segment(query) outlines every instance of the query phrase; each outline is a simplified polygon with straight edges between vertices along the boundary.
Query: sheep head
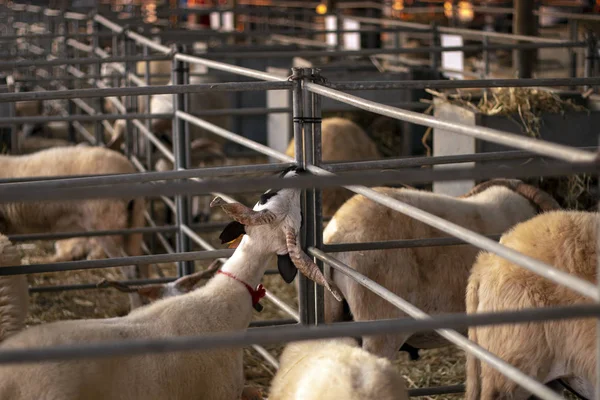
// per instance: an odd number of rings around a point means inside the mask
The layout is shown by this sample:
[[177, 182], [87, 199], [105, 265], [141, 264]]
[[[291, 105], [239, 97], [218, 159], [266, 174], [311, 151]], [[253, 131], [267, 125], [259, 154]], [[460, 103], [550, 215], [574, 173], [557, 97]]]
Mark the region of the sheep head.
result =
[[[220, 236], [222, 243], [233, 243], [233, 247], [237, 247], [243, 236], [247, 234], [251, 238], [255, 237], [267, 251], [271, 251], [277, 254], [278, 269], [282, 277], [287, 283], [291, 283], [296, 276], [298, 270], [308, 278], [328, 289], [338, 301], [342, 301], [342, 296], [334, 284], [327, 279], [309, 256], [300, 248], [298, 241], [302, 220], [300, 205], [300, 189], [287, 188], [276, 191], [270, 190], [266, 191], [252, 209], [240, 203], [228, 203], [218, 196], [211, 202], [210, 207], [221, 207], [227, 215], [235, 220], [227, 225]], [[281, 173], [281, 177], [287, 179], [306, 173], [302, 168], [290, 167]]]
[[136, 286], [129, 286], [117, 281], [104, 279], [96, 285], [100, 288], [114, 288], [122, 292], [129, 293], [137, 293], [148, 300], [148, 302], [152, 302], [162, 298], [177, 296], [187, 293], [193, 290], [196, 284], [198, 284], [201, 280], [210, 278], [218, 269], [220, 261], [216, 260], [205, 270], [196, 272], [192, 274], [181, 277], [174, 281], [162, 284], [151, 284]]

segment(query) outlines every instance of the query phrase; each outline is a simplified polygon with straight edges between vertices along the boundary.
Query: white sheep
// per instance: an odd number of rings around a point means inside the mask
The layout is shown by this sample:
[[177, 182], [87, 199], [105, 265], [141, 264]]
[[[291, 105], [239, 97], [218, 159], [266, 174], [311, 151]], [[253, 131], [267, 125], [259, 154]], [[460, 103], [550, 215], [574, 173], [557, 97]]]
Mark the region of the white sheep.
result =
[[[134, 310], [126, 316], [117, 318], [63, 321], [33, 327], [11, 337], [0, 345], [0, 349], [11, 349], [140, 338], [162, 338], [176, 336], [190, 336], [208, 333], [237, 331], [247, 329], [252, 317], [252, 311], [264, 293], [258, 283], [277, 254], [280, 269], [288, 279], [297, 268], [308, 277], [334, 291], [336, 296], [340, 296], [335, 287], [327, 281], [318, 268], [297, 244], [301, 224], [300, 189], [283, 189], [269, 192], [251, 209], [239, 203], [227, 204], [218, 197], [213, 202], [213, 206], [219, 206], [235, 220], [221, 234], [222, 241], [228, 242], [244, 234], [238, 247], [216, 276], [200, 288], [183, 295], [163, 299]], [[4, 366], [0, 366], [0, 398], [21, 399], [105, 399], [124, 400], [181, 399], [230, 400], [240, 398], [244, 385], [241, 349], [216, 349], [214, 350], [142, 355]], [[285, 172], [286, 179], [296, 176], [302, 171], [294, 168]]]
[[[25, 326], [25, 322], [28, 312], [29, 294], [27, 281], [25, 275], [0, 276], [0, 342], [12, 335], [22, 330]], [[0, 234], [0, 267], [20, 265], [21, 261], [19, 253], [16, 247], [10, 242], [6, 236]]]
[[[11, 203], [0, 204], [0, 232], [7, 234], [21, 234], [51, 232], [106, 230], [144, 227], [144, 215], [145, 204], [143, 198], [135, 199], [98, 199], [78, 201], [66, 201]], [[97, 147], [57, 147], [30, 154], [16, 156], [0, 155], [0, 178], [18, 178], [132, 173], [136, 172], [134, 166], [122, 155], [111, 150]], [[142, 254], [141, 246], [142, 234], [99, 236], [92, 239], [109, 257], [120, 257], [125, 253], [132, 256]], [[124, 267], [125, 274], [128, 278], [149, 277], [148, 266], [139, 266], [139, 275], [134, 267]], [[132, 308], [139, 305], [139, 296], [131, 295]], [[61, 259], [67, 261], [68, 257]], [[79, 241], [89, 240], [84, 238]]]
[[218, 268], [220, 264], [220, 260], [215, 260], [207, 269], [183, 276], [171, 282], [129, 286], [113, 280], [104, 279], [97, 284], [97, 287], [102, 288], [112, 287], [122, 292], [129, 293], [135, 292], [147, 299], [147, 304], [155, 301], [159, 299], [178, 296], [189, 292], [194, 289], [195, 285], [204, 279], [211, 277]]
[[[201, 280], [210, 278], [217, 270], [220, 264], [220, 260], [215, 260], [207, 269], [183, 276], [171, 282], [160, 284], [161, 283], [132, 286], [125, 285], [117, 281], [104, 279], [96, 285], [101, 288], [106, 287], [112, 287], [122, 292], [129, 293], [135, 292], [147, 300], [146, 304], [165, 298], [179, 296], [192, 291]], [[245, 386], [242, 392], [242, 400], [263, 400], [261, 391], [254, 387], [250, 386]]]
[[[322, 120], [321, 138], [322, 148], [322, 162], [340, 162], [374, 160], [382, 158], [381, 152], [379, 152], [375, 143], [360, 126], [350, 120], [338, 117], [326, 118]], [[322, 204], [324, 217], [331, 217], [343, 203], [347, 201], [354, 193], [344, 188], [331, 188], [322, 190]], [[286, 154], [291, 157], [295, 157], [295, 142], [293, 138], [287, 147]]]
[[[469, 338], [537, 380], [546, 383], [562, 378], [587, 398], [593, 398], [596, 369], [596, 319], [589, 318], [550, 321], [469, 328]], [[598, 213], [575, 211], [555, 211], [543, 214], [515, 226], [501, 236], [500, 243], [523, 254], [554, 266], [558, 269], [594, 283], [597, 278], [597, 242], [600, 217]], [[468, 283], [466, 299], [466, 313], [511, 311], [520, 309], [564, 306], [578, 304], [592, 304], [592, 300], [561, 285], [556, 284], [501, 257], [488, 252], [481, 252], [474, 263]], [[525, 399], [530, 396], [527, 391], [486, 364], [468, 355], [467, 360], [467, 399]]]
[[339, 400], [409, 400], [403, 377], [387, 359], [377, 357], [361, 349], [355, 339], [341, 338], [340, 339], [293, 342], [286, 346], [280, 358], [280, 367], [271, 384], [269, 400]]
[[[464, 298], [469, 272], [477, 253], [477, 248], [469, 245], [439, 247], [425, 247], [334, 253], [331, 255], [430, 314], [457, 312], [465, 312]], [[533, 217], [536, 213], [560, 208], [554, 199], [544, 192], [517, 180], [496, 179], [481, 184], [459, 198], [419, 190], [386, 188], [376, 188], [378, 192], [426, 211], [481, 234], [499, 234], [515, 224]], [[442, 237], [447, 235], [432, 227], [372, 201], [361, 195], [356, 195], [346, 202], [336, 213], [324, 231], [324, 242], [328, 244], [365, 242]], [[406, 317], [404, 313], [364, 287], [325, 265], [325, 273], [331, 273], [331, 278], [341, 290], [354, 320], [359, 321]], [[433, 332], [429, 333], [369, 336], [363, 338], [363, 348], [377, 355], [394, 359], [399, 348], [405, 343], [415, 348], [433, 348], [448, 345], [447, 341]], [[330, 322], [341, 321], [348, 318], [344, 313], [344, 305], [325, 295], [325, 321]]]

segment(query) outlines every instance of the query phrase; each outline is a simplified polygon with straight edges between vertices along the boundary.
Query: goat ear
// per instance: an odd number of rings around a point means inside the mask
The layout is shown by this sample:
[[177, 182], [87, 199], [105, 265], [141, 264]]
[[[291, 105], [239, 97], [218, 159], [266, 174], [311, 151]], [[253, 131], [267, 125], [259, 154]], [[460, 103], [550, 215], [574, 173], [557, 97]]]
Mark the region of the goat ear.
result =
[[230, 242], [229, 241], [228, 248], [231, 249], [235, 249], [238, 247], [242, 240], [244, 235], [240, 235], [238, 238]]
[[158, 284], [156, 285], [149, 285], [140, 287], [137, 289], [137, 293], [141, 296], [148, 298], [151, 301], [155, 301], [162, 297], [163, 291], [163, 285]]
[[232, 221], [226, 226], [222, 232], [219, 237], [221, 240], [221, 244], [230, 243], [237, 239], [242, 235], [246, 234], [244, 225], [237, 221]]
[[290, 283], [294, 280], [296, 276], [298, 271], [296, 267], [293, 263], [291, 259], [289, 253], [284, 255], [277, 255], [277, 264], [279, 272], [282, 277], [286, 283]]

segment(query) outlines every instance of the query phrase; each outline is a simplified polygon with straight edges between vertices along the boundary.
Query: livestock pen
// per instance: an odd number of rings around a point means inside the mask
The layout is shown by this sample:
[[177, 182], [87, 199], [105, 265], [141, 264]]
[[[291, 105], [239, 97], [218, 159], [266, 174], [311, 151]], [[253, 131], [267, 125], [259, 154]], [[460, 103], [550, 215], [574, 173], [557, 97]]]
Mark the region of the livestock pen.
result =
[[[0, 93], [1, 104], [35, 100], [48, 101], [67, 100], [67, 106], [55, 102], [60, 115], [53, 116], [0, 118], [0, 124], [12, 127], [11, 147], [18, 143], [16, 124], [68, 120], [71, 140], [79, 135], [94, 145], [106, 145], [105, 131], [114, 130], [108, 121], [127, 120], [124, 152], [141, 173], [123, 175], [10, 180], [0, 183], [2, 203], [96, 198], [147, 197], [160, 198], [176, 218], [172, 225], [157, 224], [153, 206], [145, 217], [150, 226], [133, 230], [28, 234], [9, 236], [12, 241], [53, 240], [75, 237], [135, 233], [149, 234], [148, 255], [1, 268], [0, 275], [30, 274], [108, 268], [133, 264], [177, 263], [177, 276], [194, 273], [196, 260], [226, 259], [233, 250], [219, 250], [200, 234], [226, 226], [219, 222], [194, 224], [190, 210], [191, 195], [214, 194], [232, 202], [230, 195], [287, 187], [306, 188], [303, 200], [304, 233], [303, 246], [315, 259], [350, 277], [410, 315], [413, 319], [342, 323], [323, 327], [323, 289], [299, 275], [298, 311], [269, 290], [266, 296], [290, 318], [255, 321], [251, 330], [208, 337], [135, 341], [44, 349], [0, 351], [0, 362], [10, 363], [239, 346], [252, 346], [276, 368], [277, 361], [263, 346], [300, 339], [392, 333], [434, 329], [449, 341], [494, 366], [542, 399], [561, 398], [549, 389], [450, 329], [479, 325], [538, 321], [551, 318], [578, 318], [598, 315], [598, 306], [582, 306], [492, 314], [429, 316], [392, 292], [341, 263], [330, 252], [469, 244], [493, 252], [542, 276], [599, 302], [600, 288], [501, 245], [494, 240], [375, 191], [368, 187], [401, 183], [410, 184], [503, 177], [556, 176], [578, 173], [596, 174], [597, 153], [496, 130], [448, 121], [405, 109], [407, 105], [390, 106], [347, 93], [353, 91], [417, 88], [464, 88], [574, 86], [595, 87], [600, 81], [595, 75], [597, 49], [593, 41], [553, 41], [502, 34], [502, 39], [517, 39], [527, 43], [494, 45], [488, 42], [500, 35], [477, 32], [484, 44], [477, 46], [375, 49], [361, 50], [294, 50], [295, 56], [339, 56], [395, 54], [422, 52], [431, 54], [432, 67], [440, 70], [439, 55], [447, 51], [490, 51], [502, 49], [586, 48], [585, 77], [578, 77], [577, 62], [568, 78], [399, 81], [333, 81], [317, 68], [293, 68], [289, 74], [281, 75], [216, 61], [218, 57], [187, 54], [182, 46], [167, 46], [150, 37], [161, 37], [161, 33], [137, 34], [136, 19], [126, 20], [124, 27], [115, 22], [117, 16], [100, 10], [86, 14], [12, 3], [2, 11], [17, 28], [41, 26], [42, 31], [0, 37], [9, 43], [7, 55], [17, 59], [0, 62], [0, 69], [29, 71], [18, 75], [14, 81], [38, 83], [32, 92]], [[402, 158], [330, 164], [321, 162], [321, 122], [325, 98], [373, 113], [514, 148], [521, 152]], [[321, 213], [321, 189], [338, 185], [436, 228], [451, 237], [387, 242], [322, 244], [323, 219]], [[284, 114], [291, 125], [296, 145], [295, 158], [201, 118], [218, 114]], [[196, 168], [191, 164], [189, 128], [194, 125], [264, 156], [261, 164]], [[190, 93], [286, 91], [291, 94], [291, 106], [275, 109], [193, 110], [187, 99]], [[414, 169], [419, 166], [510, 159], [533, 159], [546, 158], [558, 160], [499, 169], [493, 165], [442, 169]], [[174, 113], [160, 115], [136, 110], [137, 97], [172, 93]], [[306, 168], [314, 175], [286, 183], [273, 178], [244, 176], [276, 172], [295, 163]], [[190, 85], [189, 65], [199, 65], [221, 73], [223, 82]], [[172, 62], [172, 85], [151, 85], [150, 61]], [[108, 86], [100, 72], [103, 63], [124, 63], [121, 73], [127, 88]], [[172, 118], [172, 149], [150, 130], [150, 119]], [[54, 292], [97, 288], [95, 281], [82, 284], [30, 287], [31, 292]], [[153, 147], [174, 164], [174, 171], [153, 172]], [[460, 386], [421, 388], [411, 391], [413, 397], [462, 391]], [[438, 29], [386, 21], [389, 25], [400, 24], [404, 30], [426, 31], [434, 36]], [[120, 114], [104, 114], [99, 99], [108, 97]], [[147, 62], [144, 79], [135, 74], [135, 62]], [[100, 39], [109, 39], [113, 55], [100, 48]], [[124, 284], [168, 282], [176, 278], [168, 277]], [[276, 57], [251, 51], [243, 57]], [[201, 37], [207, 34], [190, 31], [181, 35]], [[238, 33], [214, 32], [217, 37], [228, 37]], [[92, 88], [77, 88], [74, 83], [86, 82]], [[60, 51], [48, 52], [55, 39]], [[165, 235], [175, 234], [174, 249]], [[93, 121], [93, 133], [82, 125]], [[42, 81], [57, 89], [46, 91]], [[255, 79], [242, 82], [229, 76]], [[155, 254], [160, 243], [166, 253]], [[88, 34], [79, 30], [88, 25]], [[73, 57], [84, 52], [88, 57]], [[92, 107], [84, 99], [93, 99]], [[265, 156], [276, 162], [264, 162]], [[197, 245], [203, 251], [191, 251]], [[382, 21], [362, 20], [378, 24]], [[53, 67], [56, 74], [45, 69]]]

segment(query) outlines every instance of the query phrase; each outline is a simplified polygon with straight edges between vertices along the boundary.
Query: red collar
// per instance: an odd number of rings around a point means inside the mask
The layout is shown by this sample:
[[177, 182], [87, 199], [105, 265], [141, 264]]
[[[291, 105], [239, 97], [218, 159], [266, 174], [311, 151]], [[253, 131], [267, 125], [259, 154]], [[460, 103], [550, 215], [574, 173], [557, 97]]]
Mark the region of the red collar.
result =
[[263, 307], [259, 303], [262, 298], [266, 295], [266, 291], [262, 284], [259, 284], [255, 290], [249, 285], [243, 281], [239, 279], [232, 274], [221, 270], [216, 273], [218, 274], [222, 274], [227, 276], [241, 283], [246, 287], [252, 298], [252, 305], [256, 310], [260, 312]]

